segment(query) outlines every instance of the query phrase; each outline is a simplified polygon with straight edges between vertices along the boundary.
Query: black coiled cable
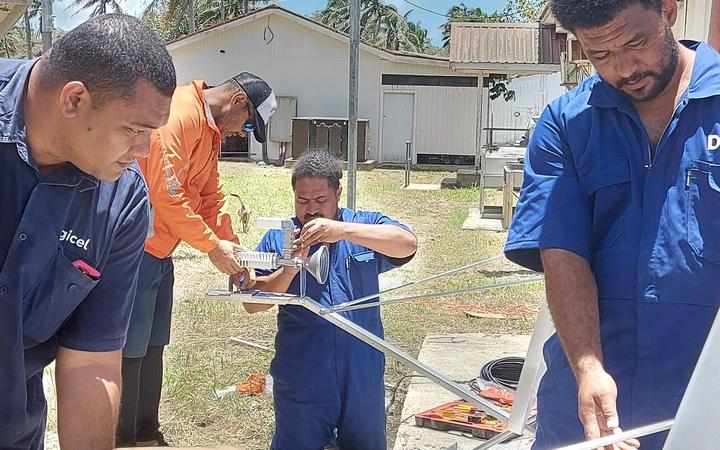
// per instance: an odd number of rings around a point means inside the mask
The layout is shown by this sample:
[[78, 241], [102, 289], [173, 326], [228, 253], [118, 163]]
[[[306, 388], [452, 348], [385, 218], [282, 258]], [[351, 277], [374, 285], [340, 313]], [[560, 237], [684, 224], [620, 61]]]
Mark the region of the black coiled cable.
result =
[[481, 378], [486, 381], [495, 383], [512, 390], [516, 391], [525, 358], [517, 357], [506, 357], [491, 361], [484, 365], [481, 370]]

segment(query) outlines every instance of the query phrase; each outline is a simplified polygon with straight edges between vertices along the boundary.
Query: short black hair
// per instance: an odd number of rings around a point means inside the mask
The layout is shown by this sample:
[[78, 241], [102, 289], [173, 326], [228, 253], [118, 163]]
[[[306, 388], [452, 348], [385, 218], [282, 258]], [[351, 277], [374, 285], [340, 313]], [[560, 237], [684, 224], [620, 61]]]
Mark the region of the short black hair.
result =
[[339, 188], [342, 177], [342, 168], [339, 161], [326, 150], [311, 150], [302, 154], [298, 159], [293, 169], [291, 181], [292, 186], [294, 189], [297, 179], [315, 177], [326, 178], [329, 185], [335, 189]]
[[635, 4], [640, 4], [648, 8], [662, 13], [663, 9], [663, 0], [550, 0], [550, 7], [553, 15], [564, 28], [570, 31], [578, 29], [593, 28], [606, 24], [611, 21], [622, 11], [628, 7]]
[[138, 19], [124, 14], [107, 14], [92, 18], [62, 36], [42, 58], [40, 66], [39, 77], [40, 83], [47, 88], [53, 88], [62, 83], [78, 80], [84, 84], [92, 96], [94, 105], [101, 105], [109, 100], [129, 100], [134, 94], [137, 82], [141, 79], [149, 81], [161, 94], [171, 97], [176, 87], [176, 75], [172, 60], [164, 45], [157, 35]]

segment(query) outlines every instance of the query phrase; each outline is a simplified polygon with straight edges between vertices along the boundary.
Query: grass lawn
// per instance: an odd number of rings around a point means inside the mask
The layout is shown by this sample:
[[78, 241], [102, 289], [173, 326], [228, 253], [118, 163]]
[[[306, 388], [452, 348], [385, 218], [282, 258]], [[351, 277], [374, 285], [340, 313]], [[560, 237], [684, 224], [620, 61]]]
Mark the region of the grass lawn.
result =
[[[166, 367], [161, 415], [162, 430], [172, 445], [225, 445], [248, 449], [267, 449], [273, 430], [272, 397], [232, 394], [220, 400], [214, 398], [213, 389], [245, 380], [251, 373], [268, 371], [272, 353], [230, 343], [228, 338], [235, 336], [272, 346], [275, 330], [275, 310], [253, 315], [246, 314], [240, 303], [203, 297], [207, 290], [227, 287], [226, 278], [216, 273], [206, 257], [188, 246], [182, 245], [175, 253], [176, 284], [172, 341], [166, 352]], [[435, 191], [400, 191], [404, 171], [377, 169], [358, 173], [358, 209], [377, 210], [410, 226], [419, 238], [419, 253], [409, 265], [388, 273], [383, 282], [397, 284], [462, 266], [501, 253], [506, 234], [497, 232], [459, 230], [468, 209], [477, 203], [478, 189], [459, 189]], [[538, 304], [543, 296], [541, 283], [491, 291], [473, 295], [390, 305], [382, 310], [387, 339], [412, 355], [417, 355], [424, 337], [430, 333], [486, 332], [491, 333], [531, 333]], [[225, 192], [238, 194], [252, 210], [253, 219], [263, 216], [288, 217], [294, 214], [289, 170], [259, 166], [253, 163], [221, 162]], [[529, 274], [505, 260], [488, 267], [486, 272], [467, 272], [408, 290], [394, 292], [391, 296], [477, 286], [495, 281], [516, 280]], [[399, 396], [388, 414], [389, 437], [393, 440], [400, 418], [406, 380], [400, 385]], [[412, 371], [395, 361], [387, 359], [386, 382], [393, 384]], [[412, 183], [438, 183], [450, 174], [446, 172], [413, 172]], [[252, 226], [249, 233], [240, 236], [246, 247], [255, 247], [265, 230]], [[503, 319], [469, 318], [465, 310], [502, 313], [508, 317]], [[488, 191], [491, 204], [500, 204], [500, 192]], [[229, 206], [234, 211], [240, 206], [237, 199], [229, 196]]]

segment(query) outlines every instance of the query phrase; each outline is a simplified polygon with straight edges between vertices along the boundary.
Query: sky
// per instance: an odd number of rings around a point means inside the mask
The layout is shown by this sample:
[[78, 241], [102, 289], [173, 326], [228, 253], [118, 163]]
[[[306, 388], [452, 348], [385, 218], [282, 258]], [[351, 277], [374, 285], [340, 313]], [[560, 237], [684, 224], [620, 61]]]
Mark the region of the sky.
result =
[[[383, 0], [387, 3], [395, 5], [402, 14], [412, 10], [408, 18], [414, 22], [420, 22], [422, 26], [428, 30], [428, 34], [434, 45], [438, 46], [442, 45], [440, 28], [446, 19], [441, 14], [445, 14], [454, 5], [458, 5], [462, 2], [469, 7], [481, 7], [484, 12], [502, 11], [507, 1], [505, 0], [408, 0], [417, 5], [438, 13], [434, 14], [423, 10], [412, 5], [405, 0]], [[84, 12], [76, 13], [72, 7], [68, 8], [69, 0], [62, 3], [55, 2], [53, 6], [55, 19], [55, 26], [67, 31], [73, 28], [88, 18], [88, 13]], [[326, 0], [276, 0], [275, 2], [287, 9], [303, 15], [308, 15], [317, 10], [324, 8], [327, 2]], [[124, 12], [138, 16], [149, 2], [148, 0], [118, 0]]]

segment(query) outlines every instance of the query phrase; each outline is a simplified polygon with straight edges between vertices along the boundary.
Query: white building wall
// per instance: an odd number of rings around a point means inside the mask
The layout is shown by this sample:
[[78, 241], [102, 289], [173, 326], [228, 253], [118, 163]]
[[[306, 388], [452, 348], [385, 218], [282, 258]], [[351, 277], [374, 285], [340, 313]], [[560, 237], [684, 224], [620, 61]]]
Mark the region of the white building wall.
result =
[[[273, 88], [277, 96], [297, 96], [297, 116], [348, 117], [348, 76], [349, 50], [347, 44], [325, 34], [278, 15], [273, 14], [233, 28], [219, 29], [183, 46], [169, 46], [176, 67], [179, 83], [187, 83], [193, 79], [204, 79], [209, 84], [217, 84], [242, 71], [250, 71], [264, 78]], [[470, 88], [450, 88], [406, 87], [416, 91], [417, 139], [423, 152], [474, 154], [476, 91]], [[381, 138], [382, 90], [394, 88], [381, 85], [381, 73], [429, 75], [455, 75], [449, 68], [383, 60], [379, 55], [360, 49], [358, 117], [371, 120], [368, 147], [368, 159], [378, 159]], [[269, 158], [277, 158], [280, 147], [279, 143], [268, 142]], [[259, 159], [261, 152], [261, 145], [253, 141], [250, 150]], [[291, 154], [289, 145], [286, 154]]]
[[[515, 91], [515, 101], [507, 102], [501, 97], [490, 102], [490, 115], [485, 123], [488, 127], [491, 122], [493, 127], [516, 128], [527, 128], [531, 117], [538, 116], [551, 101], [567, 92], [566, 88], [560, 84], [561, 80], [560, 72], [551, 74], [526, 76], [513, 79], [507, 87]], [[493, 132], [493, 140], [496, 144], [516, 141], [522, 136], [522, 132], [499, 132]]]
[[[480, 89], [465, 87], [395, 86], [382, 86], [382, 92], [402, 91], [415, 93], [415, 115], [414, 154], [422, 153], [430, 154], [475, 155], [478, 96]], [[438, 75], [475, 76], [471, 74], [452, 73], [449, 69], [436, 67], [405, 64], [383, 61], [382, 68], [384, 74], [410, 73], [420, 75]], [[382, 128], [379, 135], [382, 136]]]
[[683, 38], [702, 41], [708, 41], [710, 22], [710, 16], [712, 0], [679, 0], [678, 18], [673, 28], [674, 36], [679, 39]]

